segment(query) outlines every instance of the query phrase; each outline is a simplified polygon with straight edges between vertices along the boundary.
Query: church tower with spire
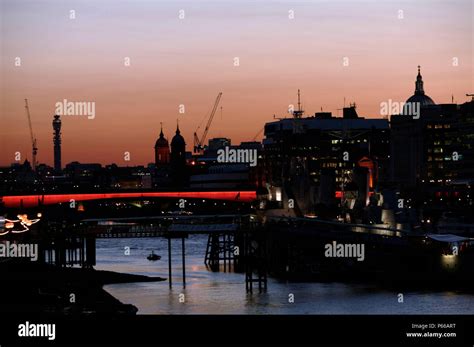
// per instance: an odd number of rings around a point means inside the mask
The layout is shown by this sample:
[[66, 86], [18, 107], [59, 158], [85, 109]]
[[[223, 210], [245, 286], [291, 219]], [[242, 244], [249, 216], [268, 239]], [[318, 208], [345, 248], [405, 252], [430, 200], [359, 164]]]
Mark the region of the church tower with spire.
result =
[[170, 160], [170, 152], [168, 140], [164, 137], [162, 125], [161, 124], [161, 129], [159, 137], [156, 142], [154, 147], [155, 151], [155, 163], [157, 167], [158, 167], [169, 164]]
[[171, 156], [170, 160], [173, 180], [176, 186], [184, 186], [186, 179], [186, 144], [184, 138], [180, 133], [179, 124], [178, 122], [176, 133], [171, 142]]

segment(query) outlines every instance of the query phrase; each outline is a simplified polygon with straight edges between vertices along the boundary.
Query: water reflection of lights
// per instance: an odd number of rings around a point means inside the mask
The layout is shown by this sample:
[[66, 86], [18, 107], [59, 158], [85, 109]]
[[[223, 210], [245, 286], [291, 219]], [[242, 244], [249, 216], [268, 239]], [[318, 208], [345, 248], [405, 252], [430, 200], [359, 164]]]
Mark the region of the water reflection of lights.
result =
[[[28, 218], [27, 214], [21, 214], [17, 215], [18, 220], [11, 220], [0, 216], [0, 224], [5, 225], [0, 230], [0, 237], [9, 233], [9, 232], [17, 234], [18, 233], [23, 233], [29, 230], [30, 226], [39, 222], [42, 215], [41, 213], [37, 213], [37, 218], [33, 219]], [[21, 229], [15, 229], [15, 225], [17, 225], [18, 223], [21, 227]], [[5, 229], [9, 229], [11, 230], [2, 231]]]
[[319, 218], [314, 214], [305, 214], [304, 217], [309, 218], [313, 218], [311, 219]]
[[457, 262], [457, 256], [453, 254], [443, 254], [441, 257], [441, 262], [444, 267], [449, 268], [453, 268], [456, 266]]
[[441, 256], [445, 259], [451, 259], [455, 257], [455, 255], [453, 254], [446, 254]]

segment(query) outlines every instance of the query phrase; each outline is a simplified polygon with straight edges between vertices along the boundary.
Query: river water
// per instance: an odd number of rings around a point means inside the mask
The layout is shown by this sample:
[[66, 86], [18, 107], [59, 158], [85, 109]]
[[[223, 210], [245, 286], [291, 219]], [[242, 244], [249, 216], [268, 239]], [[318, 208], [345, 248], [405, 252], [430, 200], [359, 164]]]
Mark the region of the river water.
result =
[[[254, 294], [246, 294], [244, 274], [209, 271], [204, 264], [204, 258], [207, 240], [207, 235], [191, 235], [186, 241], [186, 289], [182, 286], [181, 247], [181, 239], [172, 240], [173, 288], [170, 290], [168, 281], [158, 282], [118, 284], [104, 286], [107, 291], [122, 302], [136, 306], [139, 310], [138, 314], [470, 314], [474, 313], [474, 295], [459, 293], [452, 291], [411, 291], [403, 293], [403, 303], [399, 302], [398, 292], [381, 289], [373, 285], [334, 283], [288, 283], [269, 278], [267, 293], [260, 293], [254, 289]], [[167, 240], [163, 238], [133, 238], [129, 239], [97, 239], [97, 269], [168, 278]], [[163, 257], [154, 262], [145, 259], [152, 250]], [[128, 246], [131, 254], [125, 254]]]

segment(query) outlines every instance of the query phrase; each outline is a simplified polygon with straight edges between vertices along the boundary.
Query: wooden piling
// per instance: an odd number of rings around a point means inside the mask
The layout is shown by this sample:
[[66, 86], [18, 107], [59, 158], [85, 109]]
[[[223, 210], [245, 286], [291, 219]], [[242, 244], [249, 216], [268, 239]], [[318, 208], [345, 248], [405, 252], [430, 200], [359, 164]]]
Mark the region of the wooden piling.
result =
[[185, 262], [185, 239], [183, 235], [182, 240], [182, 264], [183, 282], [183, 286], [185, 289], [186, 285], [186, 279]]
[[171, 249], [171, 238], [169, 234], [168, 237], [168, 258], [169, 276], [169, 287], [172, 288], [172, 261], [171, 256], [172, 258]]

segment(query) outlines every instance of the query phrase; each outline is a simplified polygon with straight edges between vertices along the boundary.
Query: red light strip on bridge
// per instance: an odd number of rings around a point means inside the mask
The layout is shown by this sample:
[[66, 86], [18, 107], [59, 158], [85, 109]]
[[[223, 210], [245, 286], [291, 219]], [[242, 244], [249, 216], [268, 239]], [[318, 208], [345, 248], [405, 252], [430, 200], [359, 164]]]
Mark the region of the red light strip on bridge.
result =
[[68, 203], [72, 200], [77, 202], [78, 201], [129, 198], [178, 198], [201, 199], [223, 200], [228, 201], [250, 202], [256, 199], [256, 191], [227, 191], [225, 192], [154, 192], [132, 193], [115, 193], [93, 194], [66, 194], [44, 195], [36, 195], [8, 196], [0, 197], [0, 201], [4, 202], [4, 206], [9, 208], [22, 207], [27, 208], [42, 205], [47, 205], [63, 203]]
[[[342, 198], [342, 193], [344, 192], [340, 191], [336, 191], [335, 193], [335, 197], [338, 199]], [[373, 191], [369, 191], [369, 196], [373, 196], [374, 194], [374, 192]]]

